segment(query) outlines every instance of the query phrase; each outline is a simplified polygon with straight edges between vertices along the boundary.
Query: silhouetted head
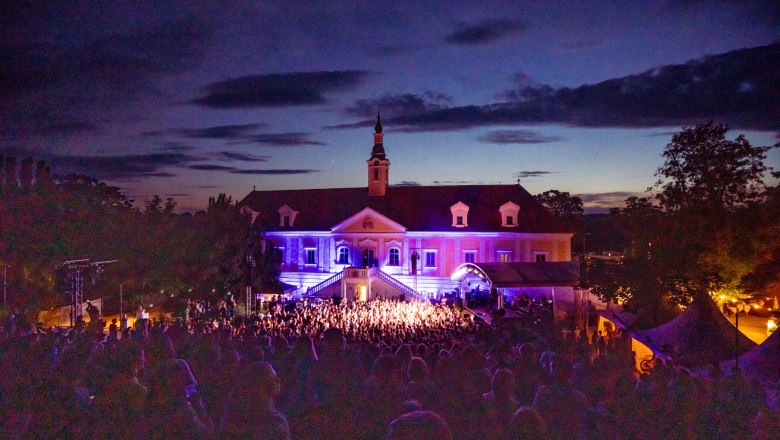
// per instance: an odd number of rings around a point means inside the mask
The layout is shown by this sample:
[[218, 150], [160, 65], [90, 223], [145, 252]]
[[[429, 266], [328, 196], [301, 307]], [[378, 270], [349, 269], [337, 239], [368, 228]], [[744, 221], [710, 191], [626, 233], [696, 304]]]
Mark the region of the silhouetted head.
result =
[[402, 415], [394, 420], [390, 424], [386, 439], [389, 440], [416, 440], [427, 439], [448, 440], [452, 439], [452, 433], [446, 421], [433, 411], [416, 411]]
[[429, 373], [427, 364], [422, 358], [418, 357], [412, 357], [409, 362], [407, 370], [407, 375], [410, 381], [421, 383], [428, 380]]
[[513, 414], [510, 426], [510, 439], [534, 439], [547, 438], [547, 428], [544, 420], [532, 407], [521, 407]]
[[494, 394], [499, 396], [508, 395], [512, 393], [515, 387], [515, 380], [514, 375], [511, 370], [503, 368], [497, 370], [492, 377], [491, 387]]

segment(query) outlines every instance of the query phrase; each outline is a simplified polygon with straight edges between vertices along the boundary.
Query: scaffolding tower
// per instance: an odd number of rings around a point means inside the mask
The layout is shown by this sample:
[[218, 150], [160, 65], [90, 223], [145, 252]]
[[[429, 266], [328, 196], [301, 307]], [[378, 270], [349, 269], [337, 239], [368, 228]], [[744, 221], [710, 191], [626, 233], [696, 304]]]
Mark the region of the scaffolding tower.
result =
[[68, 271], [68, 275], [71, 301], [70, 322], [71, 327], [75, 326], [78, 317], [83, 315], [84, 291], [84, 279], [85, 275], [90, 274], [101, 273], [104, 269], [105, 265], [116, 262], [118, 260], [107, 260], [92, 262], [88, 259], [67, 260], [62, 264]]

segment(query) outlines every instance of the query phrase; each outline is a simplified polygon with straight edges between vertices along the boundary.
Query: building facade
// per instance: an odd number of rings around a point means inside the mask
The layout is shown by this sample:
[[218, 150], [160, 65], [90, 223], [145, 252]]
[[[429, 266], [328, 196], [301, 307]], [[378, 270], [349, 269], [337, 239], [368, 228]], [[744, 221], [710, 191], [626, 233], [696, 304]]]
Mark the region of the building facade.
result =
[[297, 287], [296, 294], [315, 293], [322, 296], [339, 295], [349, 299], [368, 299], [373, 297], [420, 293], [425, 296], [437, 297], [458, 288], [458, 281], [451, 277], [463, 263], [500, 262], [571, 262], [571, 239], [573, 235], [520, 185], [390, 186], [390, 161], [384, 149], [383, 129], [377, 116], [372, 152], [367, 162], [367, 187], [265, 191], [253, 191], [238, 203], [244, 213], [251, 214], [254, 222], [282, 253], [282, 272], [279, 280]]

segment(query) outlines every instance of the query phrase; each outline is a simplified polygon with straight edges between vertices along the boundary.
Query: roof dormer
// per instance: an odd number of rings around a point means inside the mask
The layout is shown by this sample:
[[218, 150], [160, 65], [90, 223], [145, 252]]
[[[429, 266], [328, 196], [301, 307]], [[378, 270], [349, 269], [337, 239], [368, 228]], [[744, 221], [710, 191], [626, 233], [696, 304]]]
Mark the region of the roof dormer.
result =
[[463, 228], [468, 226], [468, 218], [469, 206], [464, 203], [460, 201], [450, 207], [452, 215], [452, 226], [458, 228]]
[[277, 210], [280, 216], [280, 221], [279, 226], [286, 228], [292, 228], [294, 224], [296, 218], [299, 211], [296, 211], [286, 204]]
[[518, 205], [510, 201], [500, 206], [499, 209], [502, 221], [501, 226], [510, 228], [519, 226], [518, 216], [520, 208]]

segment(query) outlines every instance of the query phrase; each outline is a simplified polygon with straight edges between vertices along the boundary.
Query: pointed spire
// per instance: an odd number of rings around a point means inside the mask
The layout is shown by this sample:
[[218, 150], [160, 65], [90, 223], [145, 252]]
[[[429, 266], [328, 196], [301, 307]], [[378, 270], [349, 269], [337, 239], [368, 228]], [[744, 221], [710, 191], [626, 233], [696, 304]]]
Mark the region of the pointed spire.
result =
[[380, 119], [380, 114], [378, 110], [377, 115], [377, 121], [375, 127], [375, 133], [382, 133], [382, 127]]

